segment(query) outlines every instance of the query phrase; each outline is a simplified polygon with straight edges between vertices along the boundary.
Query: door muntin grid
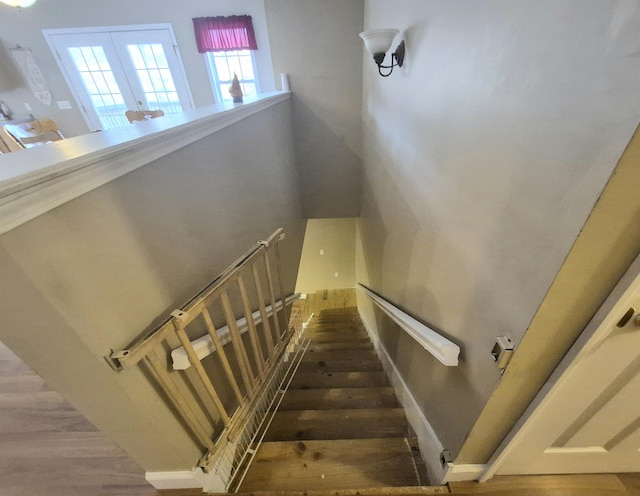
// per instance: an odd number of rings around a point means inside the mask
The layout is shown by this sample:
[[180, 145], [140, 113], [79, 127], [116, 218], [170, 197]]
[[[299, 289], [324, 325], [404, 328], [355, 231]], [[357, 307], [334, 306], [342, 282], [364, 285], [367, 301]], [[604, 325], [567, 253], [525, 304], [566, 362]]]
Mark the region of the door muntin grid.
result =
[[78, 47], [69, 47], [67, 50], [102, 125], [105, 129], [127, 125], [128, 121], [125, 116], [127, 108], [121, 91], [117, 83], [112, 69], [108, 61], [103, 46], [80, 46]]
[[162, 43], [150, 43], [148, 44], [128, 44], [127, 49], [146, 100], [148, 106], [150, 110], [162, 109], [166, 114], [182, 112], [182, 107]]

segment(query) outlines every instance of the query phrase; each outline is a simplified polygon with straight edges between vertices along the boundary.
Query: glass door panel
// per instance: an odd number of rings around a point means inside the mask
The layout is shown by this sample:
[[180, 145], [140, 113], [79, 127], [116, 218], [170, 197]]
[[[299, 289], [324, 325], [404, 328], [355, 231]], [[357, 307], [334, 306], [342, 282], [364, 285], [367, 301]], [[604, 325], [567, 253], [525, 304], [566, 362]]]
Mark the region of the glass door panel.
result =
[[129, 109], [136, 109], [136, 99], [128, 83], [109, 35], [105, 33], [89, 33], [85, 34], [53, 35], [51, 39], [57, 54], [74, 89], [77, 97], [92, 130], [113, 128], [129, 124], [124, 113]]
[[131, 30], [116, 28], [105, 28], [105, 32], [76, 32], [81, 30], [64, 30], [70, 34], [45, 32], [55, 52], [66, 76], [92, 130], [113, 128], [130, 124], [124, 115], [127, 110], [163, 110], [165, 114], [177, 113], [194, 107], [172, 32], [168, 27]]
[[89, 46], [87, 47], [69, 47], [68, 52], [79, 74], [85, 89], [99, 118], [103, 128], [110, 128], [124, 125], [128, 123], [124, 113], [128, 110], [121, 91], [102, 46]]
[[125, 71], [137, 96], [138, 105], [145, 110], [154, 110], [161, 109], [167, 114], [181, 112], [185, 109], [193, 108], [189, 91], [181, 69], [181, 63], [177, 53], [177, 48], [174, 43], [171, 34], [168, 30], [143, 30], [139, 31], [123, 31], [110, 33], [123, 65]]

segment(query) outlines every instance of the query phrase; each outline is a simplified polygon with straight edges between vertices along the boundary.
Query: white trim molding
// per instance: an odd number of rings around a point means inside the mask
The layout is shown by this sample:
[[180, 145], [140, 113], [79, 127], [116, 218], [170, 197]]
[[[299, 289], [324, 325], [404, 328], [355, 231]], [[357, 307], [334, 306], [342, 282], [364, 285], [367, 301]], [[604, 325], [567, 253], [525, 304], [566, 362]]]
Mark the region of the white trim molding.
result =
[[0, 235], [16, 227], [117, 178], [152, 162], [166, 155], [290, 98], [290, 92], [275, 92], [248, 99], [241, 105], [224, 103], [188, 111], [105, 131], [88, 134], [6, 154], [0, 155]]
[[435, 431], [427, 419], [419, 405], [375, 331], [359, 307], [358, 313], [380, 359], [396, 395], [405, 412], [408, 422], [418, 439], [422, 457], [426, 465], [431, 484], [439, 485], [455, 481], [467, 481], [478, 480], [485, 470], [485, 465], [448, 463], [444, 468], [440, 460], [440, 456], [444, 448]]
[[194, 468], [193, 470], [187, 471], [145, 472], [145, 479], [155, 488], [159, 490], [204, 488], [204, 479], [206, 475], [200, 468]]
[[447, 470], [444, 482], [475, 481], [479, 480], [486, 469], [486, 464], [462, 464], [448, 463]]
[[440, 462], [440, 455], [444, 448], [435, 431], [428, 421], [418, 403], [402, 377], [388, 353], [380, 341], [374, 329], [369, 323], [359, 307], [358, 312], [363, 323], [366, 331], [370, 338], [398, 399], [405, 411], [409, 424], [415, 433], [420, 447], [422, 457], [426, 465], [431, 484], [441, 485], [445, 480], [446, 472]]
[[386, 300], [382, 298], [364, 286], [358, 283], [356, 287], [366, 295], [386, 314], [408, 334], [443, 364], [447, 366], [457, 366], [460, 350], [459, 346], [418, 321], [401, 310]]
[[[201, 360], [213, 353], [216, 349], [212, 339], [209, 334], [205, 335], [190, 342], [191, 343], [199, 359]], [[191, 367], [191, 363], [183, 346], [175, 349], [171, 351], [172, 365], [173, 370], [185, 370]], [[216, 330], [222, 345], [231, 342], [231, 335], [228, 325]], [[243, 317], [235, 321], [241, 334], [248, 331], [247, 319]], [[299, 294], [294, 294], [285, 298], [286, 307], [290, 305], [299, 297]], [[252, 314], [254, 324], [258, 324], [262, 322], [261, 312], [257, 311]], [[273, 313], [272, 306], [268, 304], [265, 308], [267, 316], [270, 317]], [[282, 300], [278, 300], [275, 304], [277, 312], [282, 309]]]

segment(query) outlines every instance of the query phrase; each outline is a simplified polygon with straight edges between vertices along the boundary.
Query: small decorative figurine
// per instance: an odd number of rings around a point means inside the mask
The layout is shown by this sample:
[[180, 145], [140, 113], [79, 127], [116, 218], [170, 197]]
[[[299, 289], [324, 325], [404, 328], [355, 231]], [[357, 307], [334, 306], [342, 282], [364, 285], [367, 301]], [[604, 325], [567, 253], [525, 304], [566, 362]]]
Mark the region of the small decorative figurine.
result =
[[234, 77], [229, 91], [233, 99], [233, 103], [243, 103], [243, 94], [237, 74], [234, 71]]

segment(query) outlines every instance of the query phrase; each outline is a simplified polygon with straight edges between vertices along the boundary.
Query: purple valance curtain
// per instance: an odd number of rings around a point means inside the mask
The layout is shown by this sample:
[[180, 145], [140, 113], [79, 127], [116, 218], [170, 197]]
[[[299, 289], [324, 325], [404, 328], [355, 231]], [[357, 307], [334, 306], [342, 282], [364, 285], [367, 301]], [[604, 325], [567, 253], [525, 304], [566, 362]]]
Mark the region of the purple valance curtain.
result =
[[257, 46], [251, 16], [245, 15], [240, 16], [225, 16], [193, 18], [194, 29], [197, 46], [200, 53], [220, 51], [239, 50], [249, 49], [252, 50], [257, 50]]

